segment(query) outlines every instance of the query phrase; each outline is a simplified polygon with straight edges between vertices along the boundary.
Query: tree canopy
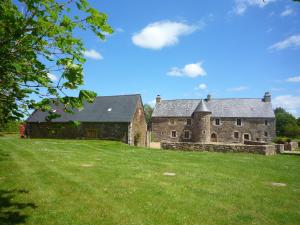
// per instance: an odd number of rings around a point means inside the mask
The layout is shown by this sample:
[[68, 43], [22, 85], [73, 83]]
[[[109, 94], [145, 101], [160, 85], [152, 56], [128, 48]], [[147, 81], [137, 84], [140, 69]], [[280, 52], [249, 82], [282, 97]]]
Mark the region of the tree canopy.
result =
[[[83, 42], [80, 38], [75, 36], [75, 32], [79, 30], [89, 30], [102, 40], [113, 31], [107, 21], [107, 15], [90, 6], [86, 0], [67, 0], [63, 1], [53, 0], [20, 0], [16, 1], [8, 0], [1, 0], [0, 5], [0, 116], [0, 125], [5, 124], [8, 120], [21, 118], [28, 111], [34, 109], [39, 109], [49, 112], [48, 119], [52, 119], [58, 116], [55, 112], [51, 111], [51, 105], [60, 103], [64, 105], [64, 110], [70, 113], [72, 108], [81, 108], [84, 101], [92, 102], [97, 93], [87, 90], [79, 90], [80, 86], [84, 84], [83, 77], [83, 65], [85, 61], [84, 54], [85, 49]], [[78, 97], [72, 97], [67, 94], [69, 90], [77, 90], [78, 89]], [[53, 73], [58, 76], [57, 82], [52, 79]]]
[[296, 120], [298, 120], [299, 123], [299, 118], [297, 119], [292, 115], [282, 108], [279, 107], [274, 110], [276, 119], [276, 131], [278, 136], [283, 136], [295, 138], [296, 137], [300, 137], [300, 127]]
[[151, 125], [152, 120], [152, 116], [153, 108], [148, 104], [144, 104], [144, 108], [146, 120], [148, 127], [148, 129]]

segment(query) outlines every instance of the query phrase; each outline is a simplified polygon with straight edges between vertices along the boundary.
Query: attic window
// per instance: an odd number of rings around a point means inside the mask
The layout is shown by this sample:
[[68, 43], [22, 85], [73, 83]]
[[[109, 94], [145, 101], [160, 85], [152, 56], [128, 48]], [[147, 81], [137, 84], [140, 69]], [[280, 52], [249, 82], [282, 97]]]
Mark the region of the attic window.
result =
[[107, 110], [109, 113], [112, 109], [113, 108], [108, 108]]

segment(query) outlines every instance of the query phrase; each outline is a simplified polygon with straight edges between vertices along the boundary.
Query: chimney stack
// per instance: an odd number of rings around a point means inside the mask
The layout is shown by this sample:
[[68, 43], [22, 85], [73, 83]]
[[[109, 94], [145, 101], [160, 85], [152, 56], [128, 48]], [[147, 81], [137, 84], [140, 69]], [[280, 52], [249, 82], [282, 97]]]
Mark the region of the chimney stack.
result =
[[160, 95], [157, 95], [156, 98], [156, 104], [159, 104], [161, 102], [161, 98]]
[[270, 92], [265, 92], [263, 99], [264, 102], [271, 102], [271, 96]]
[[206, 100], [206, 101], [210, 101], [212, 98], [213, 97], [209, 94], [208, 93]]

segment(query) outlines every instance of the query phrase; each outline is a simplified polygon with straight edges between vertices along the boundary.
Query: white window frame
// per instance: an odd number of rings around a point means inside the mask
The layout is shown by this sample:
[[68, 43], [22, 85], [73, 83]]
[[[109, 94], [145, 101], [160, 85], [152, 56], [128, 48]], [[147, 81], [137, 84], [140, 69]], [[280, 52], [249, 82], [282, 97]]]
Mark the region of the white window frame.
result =
[[[170, 133], [171, 138], [175, 138], [179, 137], [177, 135], [177, 131], [175, 130], [171, 130], [171, 135]], [[175, 133], [175, 137], [173, 137], [172, 133], [173, 134], [174, 131]]]
[[[221, 119], [219, 118], [215, 118], [214, 121], [214, 125], [217, 126], [221, 126]], [[219, 124], [216, 123], [217, 120], [219, 120]]]
[[[189, 130], [184, 130], [184, 134], [183, 137], [184, 139], [189, 139], [187, 140], [191, 139], [191, 131]], [[187, 138], [185, 136], [185, 132], [188, 132], [189, 133], [189, 137]]]
[[[235, 125], [239, 127], [243, 126], [243, 122], [242, 118], [236, 118]], [[241, 125], [238, 125], [238, 120], [242, 121], [241, 122]]]

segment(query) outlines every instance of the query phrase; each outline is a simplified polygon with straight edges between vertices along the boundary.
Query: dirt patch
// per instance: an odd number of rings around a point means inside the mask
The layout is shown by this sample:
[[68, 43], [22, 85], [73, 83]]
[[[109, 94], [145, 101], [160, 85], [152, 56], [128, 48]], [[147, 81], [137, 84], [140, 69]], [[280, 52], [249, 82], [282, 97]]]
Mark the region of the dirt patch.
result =
[[170, 172], [166, 172], [162, 174], [165, 176], [175, 176], [177, 174]]
[[288, 185], [285, 183], [283, 183], [271, 182], [271, 186], [282, 187], [284, 187]]
[[81, 167], [93, 167], [93, 165], [91, 164], [81, 164]]

